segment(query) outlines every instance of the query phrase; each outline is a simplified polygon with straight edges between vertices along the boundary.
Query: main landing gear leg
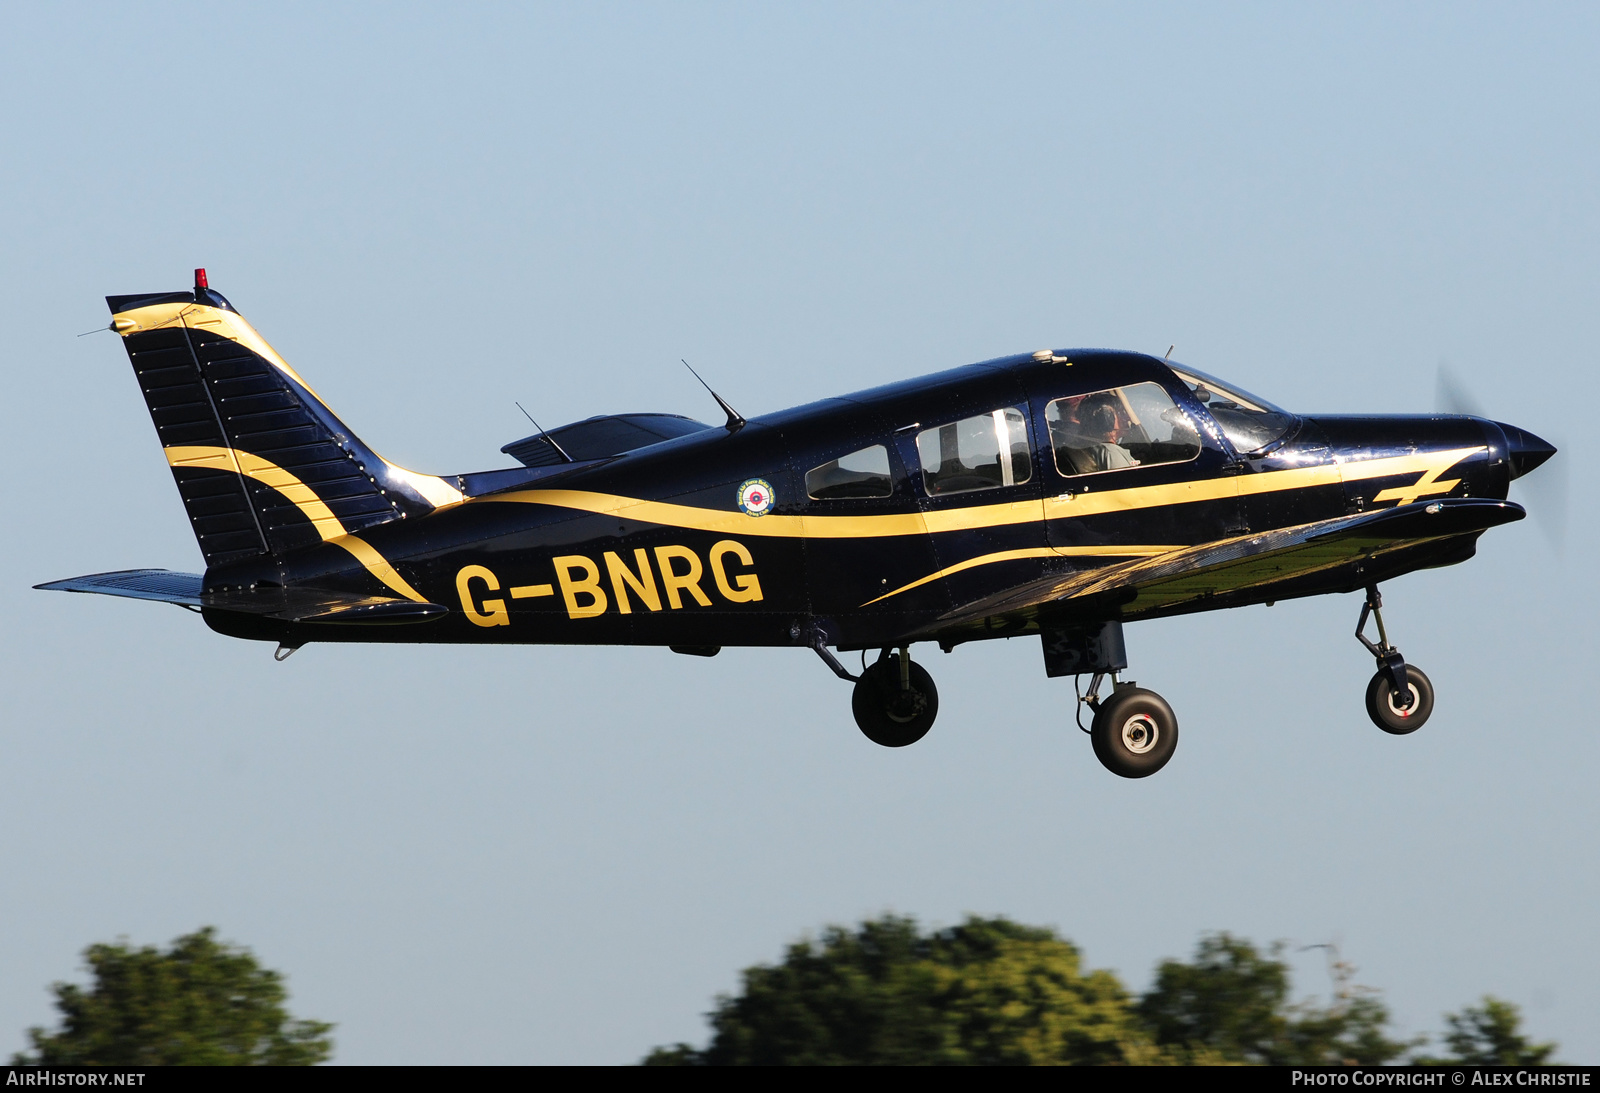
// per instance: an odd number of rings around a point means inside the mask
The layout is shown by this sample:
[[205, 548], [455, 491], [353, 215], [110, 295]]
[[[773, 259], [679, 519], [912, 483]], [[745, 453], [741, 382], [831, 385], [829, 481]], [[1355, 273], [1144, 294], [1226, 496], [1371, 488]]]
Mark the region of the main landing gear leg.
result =
[[[1047, 675], [1053, 677], [1072, 675], [1076, 681], [1083, 674], [1093, 673], [1087, 694], [1078, 694], [1078, 726], [1090, 736], [1097, 759], [1111, 772], [1125, 778], [1142, 778], [1158, 772], [1171, 758], [1178, 742], [1178, 724], [1172, 709], [1159, 694], [1118, 678], [1128, 665], [1120, 622], [1109, 621], [1098, 624], [1042, 627], [1041, 633]], [[1081, 717], [1084, 704], [1095, 713], [1091, 727], [1084, 730]], [[1108, 675], [1112, 682], [1111, 695], [1102, 702], [1099, 692]]]
[[[1383, 731], [1396, 735], [1408, 734], [1420, 728], [1431, 714], [1434, 703], [1434, 692], [1428, 677], [1419, 669], [1407, 663], [1399, 650], [1389, 642], [1381, 612], [1382, 600], [1376, 585], [1370, 585], [1354, 636], [1376, 658], [1377, 670], [1366, 691], [1366, 706], [1370, 719]], [[1376, 621], [1379, 642], [1373, 643], [1364, 633], [1369, 616]]]
[[869, 740], [886, 747], [903, 747], [920, 740], [931, 728], [938, 711], [937, 690], [929, 672], [910, 660], [908, 647], [902, 647], [893, 655], [888, 648], [883, 649], [877, 661], [865, 667], [860, 676], [852, 675], [827, 648], [820, 635], [812, 644], [812, 648], [838, 678], [855, 683], [851, 708], [859, 728]]
[[903, 747], [923, 739], [937, 716], [938, 702], [937, 690], [929, 672], [910, 660], [908, 647], [901, 647], [896, 654], [884, 649], [876, 662], [866, 668], [856, 683], [852, 697], [852, 710], [859, 728], [869, 740], [884, 747]]

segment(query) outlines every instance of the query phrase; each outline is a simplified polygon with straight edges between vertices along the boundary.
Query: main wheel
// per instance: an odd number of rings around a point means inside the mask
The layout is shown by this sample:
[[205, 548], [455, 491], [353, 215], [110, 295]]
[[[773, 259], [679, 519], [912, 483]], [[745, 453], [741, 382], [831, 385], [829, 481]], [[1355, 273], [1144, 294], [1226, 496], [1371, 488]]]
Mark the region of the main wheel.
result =
[[852, 698], [852, 708], [855, 719], [863, 734], [874, 743], [887, 747], [901, 747], [917, 742], [929, 731], [937, 714], [938, 704], [937, 690], [929, 673], [913, 661], [909, 666], [909, 689], [902, 688], [899, 654], [895, 654], [878, 661], [867, 668], [856, 685]]
[[1143, 778], [1155, 773], [1164, 767], [1174, 753], [1178, 740], [1178, 724], [1172, 709], [1159, 694], [1142, 688], [1129, 687], [1116, 690], [1097, 710], [1091, 728], [1091, 737], [1096, 757], [1111, 772], [1125, 778]]
[[1416, 731], [1428, 720], [1434, 705], [1434, 691], [1427, 676], [1412, 664], [1406, 664], [1406, 674], [1410, 701], [1403, 706], [1385, 671], [1375, 673], [1366, 691], [1366, 707], [1370, 718], [1377, 727], [1390, 734], [1403, 735]]

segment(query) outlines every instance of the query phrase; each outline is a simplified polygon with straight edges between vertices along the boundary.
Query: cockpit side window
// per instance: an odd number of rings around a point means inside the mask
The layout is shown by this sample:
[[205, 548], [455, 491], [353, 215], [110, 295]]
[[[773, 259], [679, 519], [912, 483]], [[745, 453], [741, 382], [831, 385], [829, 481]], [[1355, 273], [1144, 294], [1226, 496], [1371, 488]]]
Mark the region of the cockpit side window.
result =
[[811, 469], [805, 476], [806, 491], [810, 498], [820, 500], [860, 498], [887, 498], [893, 495], [893, 478], [886, 446], [879, 444], [860, 449]]
[[920, 431], [916, 439], [924, 486], [928, 495], [935, 496], [1012, 486], [1030, 481], [1032, 471], [1025, 419], [1021, 409], [1009, 407]]
[[1206, 375], [1190, 370], [1174, 368], [1174, 374], [1189, 387], [1194, 396], [1212, 416], [1235, 449], [1242, 454], [1256, 452], [1283, 436], [1294, 423], [1294, 416], [1265, 401], [1236, 388], [1232, 388]]
[[1195, 458], [1200, 453], [1200, 438], [1188, 414], [1178, 407], [1165, 389], [1155, 382], [1147, 382], [1059, 399], [1049, 403], [1045, 411], [1057, 468], [1064, 477], [1091, 474], [1133, 467], [1182, 462]]

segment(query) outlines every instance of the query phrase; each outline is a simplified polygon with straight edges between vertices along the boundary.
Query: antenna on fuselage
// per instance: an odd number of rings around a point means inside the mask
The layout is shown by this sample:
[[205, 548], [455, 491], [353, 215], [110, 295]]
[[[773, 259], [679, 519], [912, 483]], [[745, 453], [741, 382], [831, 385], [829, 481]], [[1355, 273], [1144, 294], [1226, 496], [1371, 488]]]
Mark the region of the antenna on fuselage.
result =
[[1175, 344], [1169, 346], [1169, 348], [1163, 360], [1170, 360], [1171, 354], [1175, 348]]
[[570, 463], [575, 461], [559, 444], [531, 415], [519, 402], [515, 402], [518, 408], [539, 431], [540, 436], [548, 443], [563, 460]]
[[680, 359], [685, 366], [705, 388], [712, 396], [727, 416], [725, 427], [730, 434], [737, 431], [747, 423], [745, 419], [734, 410], [721, 396], [717, 394], [693, 368], [687, 364], [686, 360]]

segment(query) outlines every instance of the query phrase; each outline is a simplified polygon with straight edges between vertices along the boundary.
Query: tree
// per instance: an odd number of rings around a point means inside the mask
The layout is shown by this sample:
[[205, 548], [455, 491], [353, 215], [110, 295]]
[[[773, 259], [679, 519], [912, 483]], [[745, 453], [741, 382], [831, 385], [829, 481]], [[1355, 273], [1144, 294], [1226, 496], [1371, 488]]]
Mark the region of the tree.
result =
[[126, 943], [91, 945], [83, 955], [95, 982], [88, 990], [61, 982], [52, 987], [63, 1024], [53, 1034], [37, 1027], [28, 1030], [33, 1052], [13, 1055], [12, 1065], [313, 1065], [331, 1057], [331, 1023], [291, 1019], [283, 1007], [287, 996], [278, 973], [260, 967], [251, 952], [216, 942], [213, 927], [176, 939], [168, 953], [149, 947], [131, 950]]
[[1326, 1009], [1309, 1002], [1290, 1004], [1290, 969], [1280, 958], [1284, 945], [1275, 943], [1264, 956], [1251, 942], [1221, 932], [1202, 937], [1192, 964], [1167, 959], [1158, 967], [1154, 985], [1141, 999], [1137, 1010], [1157, 1043], [1170, 1050], [1206, 1049], [1229, 1061], [1279, 1065], [1353, 1064], [1376, 1065], [1395, 1060], [1416, 1044], [1391, 1040], [1383, 1032], [1389, 1013], [1371, 991], [1349, 983], [1355, 970], [1330, 949], [1330, 966], [1335, 982], [1334, 998]]
[[[1230, 1058], [1253, 1062], [1271, 1062], [1285, 1036], [1288, 1022], [1283, 1012], [1289, 995], [1289, 969], [1280, 961], [1263, 957], [1250, 943], [1223, 933], [1202, 938], [1192, 965], [1169, 959], [1159, 965], [1152, 988], [1139, 1000], [1139, 1014], [1160, 1044], [1176, 1047], [1206, 1046]], [[1270, 950], [1275, 958], [1280, 948]]]
[[[1293, 1000], [1283, 942], [1263, 949], [1225, 932], [1201, 936], [1192, 961], [1163, 960], [1148, 991], [1135, 1000], [1111, 971], [1083, 971], [1079, 950], [1052, 930], [971, 916], [959, 926], [923, 935], [912, 919], [891, 915], [790, 945], [781, 964], [747, 968], [738, 996], [720, 995], [710, 1015], [712, 1038], [703, 1050], [683, 1043], [654, 1050], [645, 1065], [920, 1064], [1182, 1064], [1379, 1065], [1400, 1061], [1427, 1039], [1395, 1040], [1388, 1035], [1389, 1013], [1373, 989], [1353, 984], [1356, 969], [1325, 944], [1333, 987], [1328, 1004]], [[1453, 1060], [1411, 1058], [1415, 1062], [1544, 1064], [1556, 1045], [1531, 1043], [1520, 1033], [1517, 1007], [1488, 997], [1480, 1005], [1446, 1017]]]
[[1478, 1007], [1468, 1007], [1459, 1013], [1447, 1014], [1445, 1018], [1449, 1031], [1444, 1038], [1453, 1055], [1446, 1058], [1421, 1058], [1416, 1061], [1427, 1064], [1458, 1064], [1534, 1066], [1547, 1065], [1558, 1045], [1552, 1042], [1539, 1044], [1531, 1043], [1520, 1031], [1521, 1015], [1517, 1005], [1486, 995]]
[[781, 965], [747, 968], [739, 997], [720, 996], [711, 1015], [712, 1040], [703, 1051], [684, 1044], [655, 1050], [644, 1062], [648, 1065], [922, 1064], [1069, 1064], [1156, 1061], [1158, 1054], [1138, 1027], [1127, 991], [1110, 971], [1082, 971], [1079, 950], [1050, 930], [1019, 925], [1004, 918], [968, 918], [962, 925], [922, 935], [911, 918], [885, 916], [850, 931], [834, 926], [819, 939], [791, 945]]

